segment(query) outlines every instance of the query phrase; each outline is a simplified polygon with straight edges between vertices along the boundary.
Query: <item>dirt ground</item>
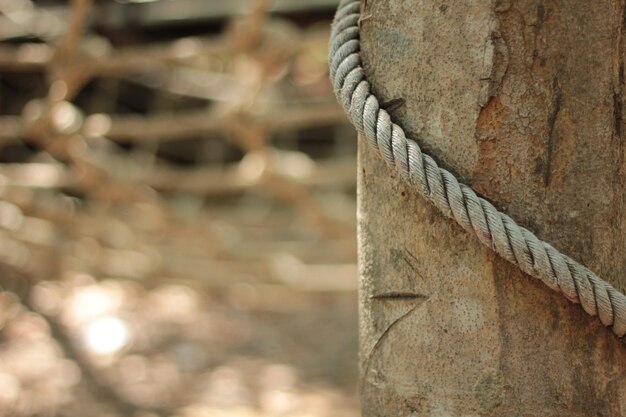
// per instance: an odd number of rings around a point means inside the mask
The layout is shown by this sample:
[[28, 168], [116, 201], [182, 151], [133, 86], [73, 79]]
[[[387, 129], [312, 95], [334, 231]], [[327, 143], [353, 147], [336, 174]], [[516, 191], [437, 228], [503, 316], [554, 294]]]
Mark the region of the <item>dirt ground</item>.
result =
[[[270, 287], [259, 289], [249, 286], [236, 286], [227, 290], [210, 294], [198, 292], [187, 286], [164, 285], [147, 291], [135, 283], [116, 280], [97, 283], [85, 277], [77, 277], [74, 282], [41, 282], [31, 293], [32, 307], [46, 313], [37, 314], [20, 305], [10, 293], [2, 293], [2, 343], [0, 347], [0, 404], [3, 416], [58, 415], [70, 416], [126, 414], [144, 416], [158, 415], [195, 416], [358, 416], [358, 402], [356, 398], [357, 348], [356, 298], [354, 293], [311, 294]], [[68, 337], [58, 337], [59, 327]]]

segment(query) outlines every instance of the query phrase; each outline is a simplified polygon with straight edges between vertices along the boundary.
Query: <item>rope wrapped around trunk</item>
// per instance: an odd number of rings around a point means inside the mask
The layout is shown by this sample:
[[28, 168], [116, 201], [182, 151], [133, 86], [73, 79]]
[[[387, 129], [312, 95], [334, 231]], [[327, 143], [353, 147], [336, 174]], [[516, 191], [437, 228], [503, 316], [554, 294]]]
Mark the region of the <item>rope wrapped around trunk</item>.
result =
[[622, 339], [626, 333], [626, 296], [584, 266], [538, 238], [530, 231], [516, 224], [514, 220], [498, 210], [488, 201], [480, 196], [470, 187], [459, 182], [453, 174], [439, 166], [434, 159], [422, 151], [417, 142], [407, 137], [402, 127], [394, 123], [388, 111], [381, 107], [380, 101], [372, 92], [360, 60], [360, 0], [341, 0], [332, 26], [329, 55], [330, 75], [336, 95], [354, 126], [367, 140], [370, 146], [377, 150], [390, 167], [396, 170], [409, 186], [432, 203], [443, 213], [454, 220], [484, 244], [531, 276], [539, 279], [549, 287], [562, 293], [571, 301], [579, 303], [589, 315], [598, 316], [601, 322]]

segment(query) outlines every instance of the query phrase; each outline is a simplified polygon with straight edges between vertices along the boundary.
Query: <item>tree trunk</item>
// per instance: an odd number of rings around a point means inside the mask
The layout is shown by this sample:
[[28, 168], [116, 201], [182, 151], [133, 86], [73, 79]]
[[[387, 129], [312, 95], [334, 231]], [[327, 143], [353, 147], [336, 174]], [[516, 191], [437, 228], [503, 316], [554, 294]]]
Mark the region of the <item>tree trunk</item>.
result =
[[[624, 0], [464, 0], [369, 0], [362, 5], [361, 39], [363, 64], [374, 91], [383, 102], [403, 97], [406, 103], [391, 115], [439, 162], [521, 224], [600, 275], [623, 292], [626, 285], [625, 139], [623, 131], [624, 61]], [[359, 236], [361, 271], [361, 365], [364, 416], [505, 416], [509, 417], [592, 416], [626, 416], [626, 346], [583, 309], [501, 259], [409, 189], [361, 139], [359, 178]]]

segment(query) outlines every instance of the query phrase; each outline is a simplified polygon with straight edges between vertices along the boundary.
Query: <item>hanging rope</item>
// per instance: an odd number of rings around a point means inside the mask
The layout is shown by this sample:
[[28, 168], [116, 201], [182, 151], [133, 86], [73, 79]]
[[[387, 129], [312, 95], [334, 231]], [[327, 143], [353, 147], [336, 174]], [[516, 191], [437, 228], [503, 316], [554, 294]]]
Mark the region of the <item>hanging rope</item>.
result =
[[337, 98], [341, 103], [351, 121], [360, 133], [366, 137], [370, 146], [377, 150], [386, 162], [398, 172], [407, 184], [432, 203], [443, 213], [454, 220], [484, 244], [531, 276], [539, 279], [550, 288], [561, 292], [570, 300], [580, 304], [587, 313], [597, 317], [621, 339], [626, 333], [626, 296], [582, 265], [535, 236], [532, 232], [518, 225], [507, 215], [499, 211], [488, 201], [482, 198], [470, 187], [459, 182], [454, 175], [439, 166], [434, 159], [422, 151], [417, 142], [406, 137], [405, 131], [391, 119], [389, 112], [381, 107], [380, 101], [373, 95], [361, 64], [360, 53], [360, 0], [341, 0], [332, 26], [329, 55], [330, 75]]

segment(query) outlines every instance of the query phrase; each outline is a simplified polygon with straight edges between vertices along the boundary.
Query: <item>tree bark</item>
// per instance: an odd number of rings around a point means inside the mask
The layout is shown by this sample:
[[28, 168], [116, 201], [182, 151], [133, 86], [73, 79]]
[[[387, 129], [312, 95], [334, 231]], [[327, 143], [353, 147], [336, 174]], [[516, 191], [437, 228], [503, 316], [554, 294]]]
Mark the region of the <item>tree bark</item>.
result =
[[[624, 0], [370, 0], [362, 3], [361, 37], [363, 65], [376, 95], [384, 102], [402, 98], [405, 104], [391, 113], [395, 120], [439, 162], [517, 221], [560, 250], [583, 263], [623, 292], [626, 286], [626, 149], [624, 137]], [[626, 347], [607, 329], [576, 305], [501, 259], [415, 194], [361, 139], [359, 157], [359, 215], [362, 399], [364, 416], [492, 417], [626, 416]]]

